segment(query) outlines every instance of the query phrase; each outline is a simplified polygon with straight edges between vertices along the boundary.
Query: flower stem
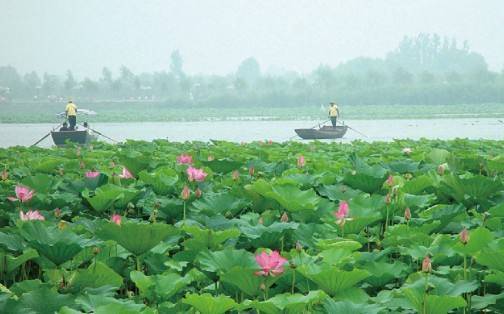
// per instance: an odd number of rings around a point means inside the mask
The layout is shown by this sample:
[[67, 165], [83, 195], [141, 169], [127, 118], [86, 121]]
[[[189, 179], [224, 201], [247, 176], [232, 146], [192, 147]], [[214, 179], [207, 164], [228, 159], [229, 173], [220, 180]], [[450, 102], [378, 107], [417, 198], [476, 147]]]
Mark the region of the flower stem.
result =
[[186, 219], [186, 203], [184, 200], [183, 205], [183, 225], [185, 225]]
[[295, 286], [295, 277], [296, 271], [294, 270], [292, 270], [292, 278], [291, 293], [294, 294]]

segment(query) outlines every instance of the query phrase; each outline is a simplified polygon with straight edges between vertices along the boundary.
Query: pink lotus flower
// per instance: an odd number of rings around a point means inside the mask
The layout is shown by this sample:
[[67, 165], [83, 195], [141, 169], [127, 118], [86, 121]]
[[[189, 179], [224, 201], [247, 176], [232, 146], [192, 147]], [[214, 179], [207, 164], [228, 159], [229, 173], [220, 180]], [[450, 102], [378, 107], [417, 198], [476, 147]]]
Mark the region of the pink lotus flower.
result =
[[29, 210], [26, 214], [22, 211], [19, 212], [20, 219], [23, 221], [39, 220], [44, 221], [45, 219], [45, 217], [40, 214], [38, 210], [32, 211], [33, 210]]
[[254, 166], [250, 166], [249, 169], [249, 174], [250, 176], [254, 176], [255, 170]]
[[9, 176], [9, 173], [5, 168], [2, 172], [1, 176], [1, 180], [4, 181], [6, 181], [7, 180]]
[[207, 175], [208, 174], [204, 172], [203, 169], [199, 169], [192, 167], [188, 167], [187, 171], [188, 178], [190, 182], [195, 181], [201, 182], [204, 181]]
[[135, 177], [131, 174], [131, 173], [127, 168], [123, 167], [122, 172], [119, 176], [120, 178], [125, 179], [130, 179]]
[[89, 171], [85, 173], [85, 177], [90, 179], [98, 177], [100, 174], [100, 172], [96, 171]]
[[299, 168], [303, 168], [304, 167], [306, 163], [305, 158], [303, 155], [300, 155], [297, 160], [297, 165]]
[[386, 185], [389, 185], [387, 186], [392, 187], [394, 184], [394, 179], [392, 175], [389, 175], [386, 181]]
[[459, 233], [459, 237], [462, 244], [466, 245], [469, 241], [470, 237], [469, 238], [469, 233], [466, 227]]
[[122, 216], [118, 215], [119, 214], [115, 214], [111, 216], [111, 222], [115, 224], [120, 226], [121, 224]]
[[288, 261], [284, 258], [276, 251], [272, 251], [270, 255], [263, 251], [261, 254], [255, 256], [256, 262], [260, 266], [261, 270], [254, 273], [259, 276], [274, 276], [282, 274], [284, 271], [283, 265]]
[[190, 190], [188, 186], [186, 184], [183, 188], [183, 189], [181, 193], [181, 198], [184, 200], [188, 200], [190, 196]]
[[23, 203], [27, 202], [31, 200], [35, 193], [36, 192], [32, 190], [27, 187], [19, 185], [15, 186], [15, 191], [16, 197], [9, 197], [7, 198], [11, 201], [19, 201]]
[[408, 221], [411, 219], [411, 211], [409, 207], [405, 209], [404, 216], [405, 220]]
[[177, 159], [176, 157], [177, 163], [182, 164], [191, 164], [193, 163], [192, 156], [187, 154], [182, 154], [177, 157]]
[[407, 155], [410, 155], [412, 153], [412, 149], [408, 147], [406, 147], [402, 149], [402, 152]]
[[349, 211], [349, 206], [347, 202], [345, 201], [341, 201], [339, 205], [339, 207], [338, 211], [334, 212], [334, 215], [337, 219], [337, 224], [341, 226], [342, 227], [345, 223], [347, 215], [348, 217]]

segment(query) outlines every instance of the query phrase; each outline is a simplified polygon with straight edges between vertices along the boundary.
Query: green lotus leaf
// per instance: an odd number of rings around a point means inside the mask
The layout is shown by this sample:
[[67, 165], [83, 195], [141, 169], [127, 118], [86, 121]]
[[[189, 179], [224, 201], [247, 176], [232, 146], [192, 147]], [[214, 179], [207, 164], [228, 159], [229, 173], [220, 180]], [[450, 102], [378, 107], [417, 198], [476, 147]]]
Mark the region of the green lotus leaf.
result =
[[0, 273], [5, 273], [9, 274], [28, 261], [38, 257], [38, 252], [33, 249], [26, 249], [22, 254], [18, 256], [14, 256], [10, 254], [0, 251], [0, 265]]
[[347, 201], [357, 196], [363, 192], [353, 189], [349, 187], [342, 184], [337, 184], [335, 185], [325, 185], [321, 186], [318, 190], [320, 194], [327, 197], [333, 201], [345, 200]]
[[467, 205], [471, 205], [477, 203], [486, 203], [491, 196], [502, 190], [503, 184], [499, 181], [494, 180], [484, 176], [478, 175], [467, 178], [461, 178], [455, 175], [444, 175], [439, 191], [451, 197], [460, 203], [463, 203]]
[[82, 269], [77, 270], [73, 277], [69, 281], [70, 286], [77, 291], [81, 291], [83, 288], [88, 287], [96, 288], [104, 286], [109, 286], [117, 288], [121, 286], [123, 282], [123, 278], [113, 270], [105, 264], [101, 262], [97, 262], [92, 264], [86, 269], [80, 270]]
[[225, 295], [213, 296], [207, 293], [199, 295], [197, 294], [189, 294], [188, 292], [182, 301], [185, 305], [186, 304], [190, 305], [196, 309], [202, 314], [219, 314], [224, 313], [233, 309], [237, 306], [236, 302], [231, 298]]
[[221, 214], [221, 215], [225, 215], [229, 212], [233, 216], [237, 214], [242, 210], [249, 206], [250, 202], [242, 198], [237, 197], [229, 193], [205, 193], [202, 199], [200, 199], [192, 203], [192, 206], [197, 209], [201, 213], [210, 216]]
[[238, 169], [242, 166], [242, 163], [233, 160], [228, 158], [223, 158], [219, 159], [215, 159], [210, 161], [202, 161], [203, 165], [210, 168], [213, 172], [218, 173], [225, 174]]
[[439, 165], [445, 163], [451, 155], [451, 154], [448, 150], [435, 148], [430, 151], [430, 153], [425, 157], [428, 157], [426, 158], [435, 164], [435, 165]]
[[396, 279], [401, 277], [407, 272], [408, 268], [404, 263], [398, 262], [391, 263], [381, 262], [372, 262], [365, 265], [366, 270], [372, 275], [366, 279], [366, 282], [377, 288], [382, 287]]
[[[481, 248], [481, 250], [475, 257], [477, 262], [482, 265], [486, 266], [492, 269], [504, 272], [504, 249], [499, 250], [494, 248]], [[469, 241], [472, 242], [472, 237]]]
[[53, 173], [60, 167], [64, 166], [65, 163], [69, 160], [61, 157], [47, 156], [47, 157], [40, 159], [36, 160], [36, 161], [33, 166], [33, 169], [40, 172], [49, 174]]
[[[259, 268], [257, 265], [252, 268], [248, 268], [237, 266], [238, 267], [233, 267], [227, 270], [220, 275], [220, 280], [225, 283], [228, 283], [236, 287], [246, 294], [250, 296], [257, 296], [261, 292], [260, 285], [264, 282], [263, 277], [255, 275]], [[278, 277], [267, 278], [269, 279], [264, 283], [269, 286], [273, 284]]]
[[19, 227], [20, 233], [30, 246], [37, 250], [39, 254], [45, 257], [58, 266], [71, 259], [86, 247], [92, 245], [94, 242], [76, 234], [66, 228], [62, 230], [53, 225], [47, 225], [43, 222], [39, 221], [30, 221], [28, 222], [22, 222], [18, 225]]
[[235, 228], [228, 229], [220, 231], [216, 231], [209, 229], [203, 229], [196, 226], [184, 226], [182, 229], [193, 237], [184, 241], [184, 248], [192, 250], [206, 250], [208, 249], [213, 250], [217, 249], [221, 244], [230, 239], [237, 238], [240, 236], [240, 231]]
[[327, 313], [341, 313], [364, 314], [375, 314], [379, 313], [382, 309], [380, 306], [373, 304], [356, 304], [352, 302], [348, 301], [341, 301], [337, 302], [329, 298], [324, 301], [324, 308]]
[[231, 248], [227, 248], [223, 250], [211, 252], [212, 251], [203, 251], [198, 255], [197, 260], [201, 266], [201, 269], [211, 272], [225, 272], [230, 269], [236, 266], [240, 266], [246, 268], [255, 269], [259, 268], [256, 263], [252, 254], [244, 250], [235, 250]]
[[365, 279], [370, 276], [370, 273], [364, 270], [359, 269], [355, 269], [351, 271], [345, 271], [338, 268], [325, 265], [316, 268], [308, 267], [301, 265], [296, 270], [300, 272], [304, 276], [308, 278], [317, 284], [319, 288], [323, 290], [330, 295], [334, 296], [343, 291], [354, 286]]
[[471, 296], [471, 308], [477, 310], [481, 310], [485, 309], [491, 305], [492, 305], [496, 304], [498, 300], [500, 300], [504, 298], [504, 291], [503, 293], [497, 294], [485, 294], [484, 296], [474, 295]]
[[121, 304], [120, 311], [117, 312], [113, 311], [108, 313], [125, 313], [122, 311], [136, 311], [135, 313], [140, 312], [146, 306], [143, 304], [138, 304], [133, 302], [133, 300], [119, 300], [113, 297], [113, 294], [111, 295], [96, 294], [88, 293], [88, 289], [86, 289], [86, 293], [81, 294], [80, 296], [76, 298], [75, 303], [79, 305], [86, 312], [91, 312], [96, 313], [99, 308], [103, 310], [103, 307], [112, 304]]
[[113, 223], [107, 222], [102, 223], [96, 233], [102, 240], [113, 240], [130, 252], [137, 256], [141, 255], [154, 247], [164, 240], [171, 236], [177, 235], [180, 232], [170, 225], [158, 223], [151, 224], [131, 221], [121, 222], [121, 225], [117, 225]]
[[152, 173], [145, 171], [140, 172], [139, 175], [140, 180], [144, 182], [148, 185], [152, 186], [153, 190], [158, 194], [165, 195], [171, 192], [178, 180], [177, 172], [173, 169], [167, 166], [162, 167], [158, 168]]
[[[48, 193], [52, 190], [53, 190], [55, 186], [54, 181], [55, 183], [54, 177], [50, 175], [39, 173], [36, 174], [25, 178], [20, 182], [24, 185], [29, 187], [33, 189], [38, 193]], [[54, 167], [53, 170], [54, 172]]]
[[132, 150], [128, 150], [121, 154], [119, 156], [120, 163], [126, 167], [132, 174], [137, 175], [143, 170], [147, 168], [150, 162], [150, 158], [143, 154], [137, 151]]
[[501, 286], [504, 286], [504, 273], [503, 271], [493, 270], [492, 273], [485, 276], [485, 282], [493, 283], [497, 284]]
[[420, 194], [424, 191], [431, 187], [435, 185], [434, 177], [426, 175], [420, 175], [422, 176], [415, 177], [410, 180], [405, 182], [404, 185], [401, 190], [406, 193], [413, 194]]
[[296, 293], [296, 294], [285, 293], [283, 294], [278, 294], [271, 298], [266, 301], [275, 305], [278, 309], [283, 311], [286, 313], [303, 313], [305, 312], [314, 305], [320, 303], [329, 297], [327, 295], [323, 290], [314, 290], [305, 295]]
[[56, 312], [61, 308], [65, 306], [71, 306], [74, 304], [74, 300], [73, 296], [60, 294], [47, 287], [43, 287], [36, 290], [22, 294], [20, 298], [14, 303], [15, 305], [9, 308], [10, 313], [23, 313], [52, 314]]
[[292, 212], [307, 210], [315, 210], [317, 205], [320, 200], [313, 189], [305, 190], [301, 190], [297, 187], [292, 185], [273, 185], [263, 180], [257, 180], [253, 184], [245, 187], [259, 194], [264, 197], [275, 200], [286, 209]]
[[299, 225], [298, 223], [290, 222], [285, 223], [279, 222], [275, 222], [270, 225], [266, 226], [262, 224], [253, 225], [243, 220], [237, 220], [236, 223], [241, 232], [255, 247], [259, 247], [280, 248], [281, 244], [281, 238], [287, 233], [296, 229]]
[[168, 299], [190, 284], [193, 280], [190, 274], [183, 277], [175, 273], [169, 273], [151, 276], [147, 276], [139, 271], [133, 271], [129, 274], [131, 279], [139, 289], [142, 296], [152, 301], [160, 302]]
[[82, 196], [90, 203], [94, 210], [101, 212], [113, 208], [115, 204], [119, 209], [124, 207], [141, 192], [133, 189], [125, 188], [112, 184], [107, 184], [98, 188], [94, 191], [94, 195], [92, 196], [88, 189], [82, 192]]
[[22, 251], [25, 247], [22, 237], [21, 238], [18, 234], [12, 233], [6, 233], [0, 232], [0, 245], [11, 251]]
[[352, 188], [360, 190], [367, 193], [375, 193], [381, 190], [383, 184], [387, 176], [387, 170], [379, 165], [369, 166], [359, 159], [357, 159], [355, 170], [347, 172], [344, 177], [343, 182]]
[[488, 170], [493, 173], [499, 173], [504, 172], [504, 155], [501, 155], [494, 158], [490, 158], [486, 160]]

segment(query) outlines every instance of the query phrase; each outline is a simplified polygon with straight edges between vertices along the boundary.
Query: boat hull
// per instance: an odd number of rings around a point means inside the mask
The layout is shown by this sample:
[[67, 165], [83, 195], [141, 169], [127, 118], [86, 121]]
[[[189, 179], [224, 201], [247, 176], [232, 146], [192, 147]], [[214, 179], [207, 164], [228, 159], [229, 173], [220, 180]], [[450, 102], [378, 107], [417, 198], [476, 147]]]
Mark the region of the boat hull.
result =
[[348, 127], [346, 126], [338, 126], [334, 127], [330, 126], [324, 126], [319, 129], [295, 129], [295, 132], [303, 139], [333, 139], [342, 138], [347, 131]]
[[88, 130], [80, 130], [76, 131], [52, 131], [51, 136], [56, 146], [64, 146], [66, 143], [66, 141], [79, 144], [86, 144], [96, 139], [96, 137], [88, 132]]

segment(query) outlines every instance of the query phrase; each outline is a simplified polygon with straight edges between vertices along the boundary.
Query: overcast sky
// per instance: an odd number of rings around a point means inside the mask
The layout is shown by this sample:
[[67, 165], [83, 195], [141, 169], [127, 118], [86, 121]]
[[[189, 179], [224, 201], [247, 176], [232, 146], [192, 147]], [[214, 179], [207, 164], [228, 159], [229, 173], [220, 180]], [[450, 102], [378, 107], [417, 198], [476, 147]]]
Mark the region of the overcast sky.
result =
[[178, 48], [184, 58], [184, 70], [189, 73], [225, 74], [234, 71], [241, 61], [250, 56], [256, 57], [263, 70], [273, 67], [302, 72], [311, 71], [320, 64], [334, 65], [359, 56], [382, 57], [396, 46], [404, 35], [415, 35], [421, 32], [432, 33], [453, 37], [460, 41], [468, 40], [472, 49], [485, 57], [491, 69], [500, 71], [504, 66], [504, 0], [351, 0], [343, 1], [291, 0], [279, 1], [225, 0], [178, 0], [172, 1], [106, 0], [0, 0], [0, 65], [13, 65], [23, 73], [32, 70], [61, 74], [71, 68], [79, 79], [86, 75], [94, 78], [100, 75], [103, 66], [109, 66], [115, 73], [123, 63], [135, 72], [158, 71], [169, 68], [170, 53]]

